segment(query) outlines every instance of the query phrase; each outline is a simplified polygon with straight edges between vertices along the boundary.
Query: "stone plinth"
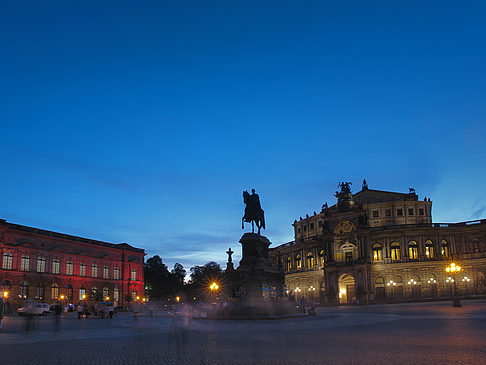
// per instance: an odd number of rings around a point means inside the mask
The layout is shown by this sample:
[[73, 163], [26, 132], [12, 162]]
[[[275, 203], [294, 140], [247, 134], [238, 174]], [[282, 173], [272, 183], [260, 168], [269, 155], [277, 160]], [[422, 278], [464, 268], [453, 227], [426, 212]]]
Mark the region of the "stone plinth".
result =
[[271, 243], [266, 237], [252, 233], [245, 233], [240, 240], [242, 247], [242, 258], [239, 266], [237, 270], [240, 275], [242, 287], [245, 293], [246, 299], [250, 305], [258, 305], [264, 302], [264, 296], [268, 298], [268, 294], [274, 291], [277, 296], [282, 296], [284, 283], [284, 275], [281, 271], [273, 269], [269, 257], [268, 248]]

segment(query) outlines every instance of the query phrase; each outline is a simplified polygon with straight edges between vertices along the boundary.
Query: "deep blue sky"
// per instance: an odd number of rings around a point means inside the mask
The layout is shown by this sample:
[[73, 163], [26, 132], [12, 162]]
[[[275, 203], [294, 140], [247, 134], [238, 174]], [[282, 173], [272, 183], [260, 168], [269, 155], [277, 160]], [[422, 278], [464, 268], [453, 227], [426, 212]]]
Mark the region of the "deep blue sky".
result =
[[486, 146], [486, 3], [482, 1], [383, 1], [377, 2], [267, 1], [25, 1], [3, 1], [0, 10], [0, 172], [0, 217], [12, 222], [112, 242], [126, 242], [145, 249], [149, 257], [158, 253], [169, 266], [180, 261], [186, 268], [215, 259], [224, 266], [229, 245], [236, 251], [235, 260], [240, 258], [241, 217], [243, 213], [242, 190], [255, 188], [260, 195], [268, 227], [264, 234], [276, 245], [293, 239], [292, 221], [319, 208], [327, 200], [331, 205], [338, 181], [352, 181], [357, 192], [364, 177], [372, 188], [405, 192], [413, 185], [420, 197], [432, 197], [435, 222], [452, 222], [486, 217], [485, 170]]

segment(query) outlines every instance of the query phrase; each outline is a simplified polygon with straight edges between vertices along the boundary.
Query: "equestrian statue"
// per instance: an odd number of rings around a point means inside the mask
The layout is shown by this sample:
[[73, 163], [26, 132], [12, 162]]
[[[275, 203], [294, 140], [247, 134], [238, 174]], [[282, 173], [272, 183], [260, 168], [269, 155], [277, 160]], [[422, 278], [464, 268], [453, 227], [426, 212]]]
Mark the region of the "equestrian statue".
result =
[[244, 229], [244, 222], [251, 223], [252, 225], [252, 233], [254, 233], [254, 225], [255, 223], [258, 229], [258, 234], [260, 234], [260, 230], [261, 228], [265, 229], [265, 225], [264, 212], [261, 207], [260, 202], [259, 196], [255, 193], [255, 189], [252, 189], [252, 194], [249, 194], [247, 190], [243, 192], [243, 199], [246, 206], [245, 209], [245, 213], [242, 219], [242, 229]]

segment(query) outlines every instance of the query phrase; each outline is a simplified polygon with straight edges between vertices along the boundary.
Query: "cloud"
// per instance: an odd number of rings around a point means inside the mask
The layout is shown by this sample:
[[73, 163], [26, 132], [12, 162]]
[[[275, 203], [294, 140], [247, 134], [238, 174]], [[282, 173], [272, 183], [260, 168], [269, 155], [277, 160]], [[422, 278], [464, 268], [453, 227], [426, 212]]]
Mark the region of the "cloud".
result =
[[486, 206], [484, 205], [480, 207], [480, 208], [473, 212], [472, 217], [474, 219], [479, 219], [483, 217], [483, 214], [486, 210]]

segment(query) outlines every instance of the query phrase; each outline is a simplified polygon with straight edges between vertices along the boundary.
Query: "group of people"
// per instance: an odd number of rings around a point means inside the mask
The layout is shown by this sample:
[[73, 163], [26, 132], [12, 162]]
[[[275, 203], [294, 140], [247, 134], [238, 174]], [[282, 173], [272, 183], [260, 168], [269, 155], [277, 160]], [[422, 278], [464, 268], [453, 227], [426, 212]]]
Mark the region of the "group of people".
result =
[[94, 317], [101, 318], [109, 317], [111, 320], [115, 314], [114, 308], [111, 303], [97, 303], [90, 306], [84, 302], [77, 306], [78, 318], [79, 319], [83, 317], [87, 318], [89, 315], [93, 315]]

